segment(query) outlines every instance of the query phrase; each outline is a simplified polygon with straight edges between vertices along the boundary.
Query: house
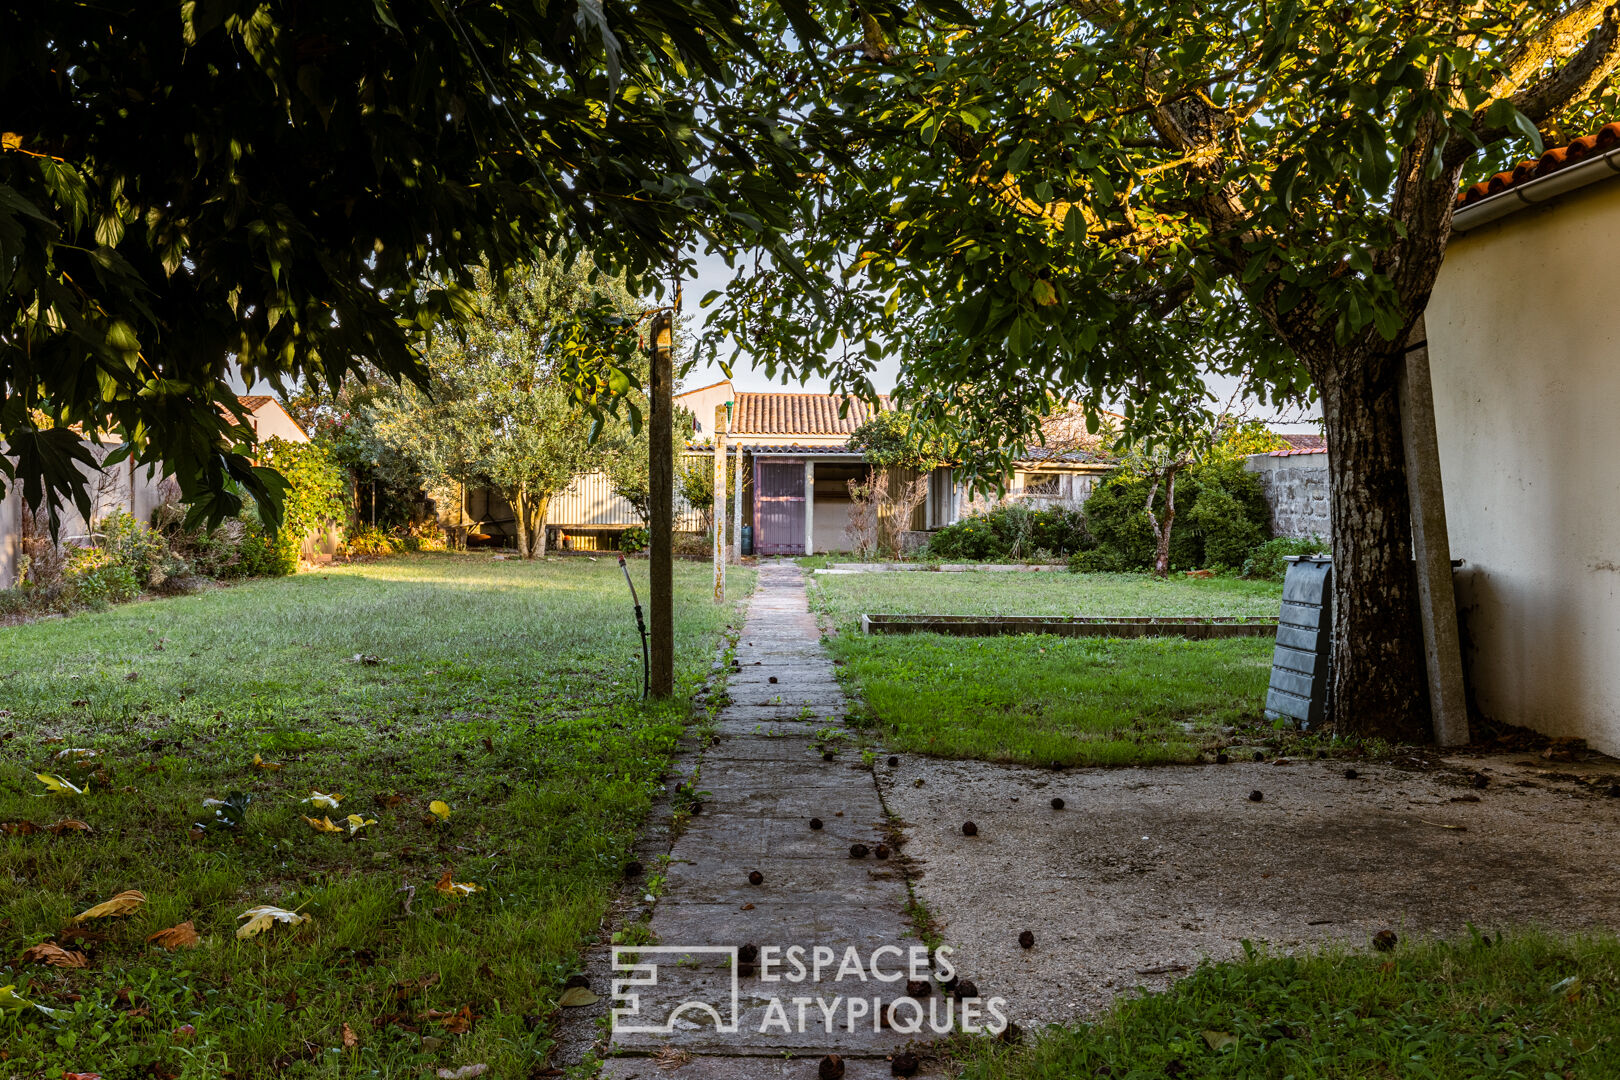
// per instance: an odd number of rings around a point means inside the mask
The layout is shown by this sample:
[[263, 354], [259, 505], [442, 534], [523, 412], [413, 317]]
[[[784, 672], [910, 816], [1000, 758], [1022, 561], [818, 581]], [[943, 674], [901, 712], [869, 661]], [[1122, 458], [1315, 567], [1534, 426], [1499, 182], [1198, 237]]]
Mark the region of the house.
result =
[[1620, 236], [1620, 124], [1614, 124], [1463, 191], [1454, 216], [1454, 233], [1425, 315], [1433, 399], [1451, 554], [1465, 561], [1456, 576], [1470, 692], [1484, 717], [1558, 736], [1580, 737], [1608, 754], [1620, 754], [1620, 476], [1620, 327], [1611, 310], [1620, 285], [1613, 241]]
[[[58, 535], [68, 543], [89, 543], [93, 536], [92, 523], [117, 510], [123, 509], [145, 522], [164, 499], [160, 487], [166, 475], [159, 464], [139, 465], [129, 460], [112, 469], [99, 471], [80, 466], [90, 485], [93, 507], [88, 522], [74, 506], [67, 507], [59, 524]], [[19, 485], [10, 484], [0, 503], [0, 589], [16, 585], [17, 564], [22, 551], [23, 509]], [[309, 442], [307, 434], [276, 400], [264, 394], [238, 397], [247, 414], [247, 421], [260, 442], [276, 436], [292, 442]], [[118, 444], [112, 440], [96, 440], [90, 444], [90, 452], [99, 462]]]
[[[763, 555], [789, 555], [848, 550], [852, 504], [850, 483], [864, 480], [871, 472], [861, 453], [848, 447], [850, 436], [873, 415], [873, 406], [859, 399], [831, 394], [730, 392], [729, 382], [702, 390], [717, 402], [730, 401], [729, 452], [743, 456], [741, 524], [752, 528], [754, 552]], [[1008, 478], [1008, 497], [1044, 504], [1069, 504], [1082, 502], [1110, 467], [1094, 449], [1084, 449], [1065, 440], [1072, 417], [1064, 413], [1051, 428], [1045, 445], [1033, 449]], [[909, 532], [940, 528], [986, 504], [972, 498], [961, 478], [947, 467], [929, 474], [926, 498], [913, 517]], [[915, 474], [904, 469], [890, 471], [901, 483], [915, 479]], [[712, 429], [714, 407], [705, 412], [691, 409], [701, 425], [706, 416]], [[889, 408], [888, 398], [880, 398], [876, 409]], [[736, 476], [735, 457], [727, 477]]]

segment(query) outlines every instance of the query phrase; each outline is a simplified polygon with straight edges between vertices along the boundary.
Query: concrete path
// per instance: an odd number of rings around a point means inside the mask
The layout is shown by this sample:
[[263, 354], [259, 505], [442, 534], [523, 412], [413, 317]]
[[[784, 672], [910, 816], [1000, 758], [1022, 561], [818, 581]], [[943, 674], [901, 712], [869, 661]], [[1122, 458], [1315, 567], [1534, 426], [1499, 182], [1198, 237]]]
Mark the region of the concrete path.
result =
[[[804, 947], [808, 966], [816, 946], [829, 946], [840, 959], [853, 946], [863, 961], [881, 946], [897, 947], [903, 956], [920, 943], [910, 928], [904, 874], [895, 861], [851, 858], [852, 843], [874, 849], [888, 838], [886, 816], [873, 776], [842, 726], [846, 703], [808, 608], [801, 571], [791, 563], [762, 564], [728, 687], [730, 702], [719, 715], [720, 740], [705, 751], [698, 786], [703, 803], [673, 847], [665, 888], [650, 922], [658, 944], [675, 952], [642, 952], [638, 962], [657, 964], [657, 985], [639, 989], [636, 1024], [661, 1025], [686, 1001], [713, 1003], [720, 1020], [698, 1009], [681, 1010], [668, 1033], [624, 1033], [622, 1020], [602, 1076], [615, 1080], [671, 1076], [678, 1080], [815, 1077], [820, 1059], [829, 1052], [844, 1056], [846, 1080], [890, 1076], [889, 1056], [904, 1049], [911, 1037], [875, 1028], [871, 1014], [850, 1023], [849, 997], [890, 1001], [905, 994], [905, 984], [838, 978], [830, 966], [817, 982], [770, 981], [741, 968], [736, 1031], [728, 1031], [733, 974], [728, 953], [696, 952], [697, 947]], [[795, 998], [811, 998], [802, 1029]], [[789, 1023], [767, 1023], [777, 1002]], [[890, 951], [885, 969], [905, 967]], [[822, 1006], [835, 1007], [830, 1033]], [[751, 885], [749, 873], [758, 871], [764, 881]], [[810, 819], [820, 818], [825, 827], [812, 831]]]

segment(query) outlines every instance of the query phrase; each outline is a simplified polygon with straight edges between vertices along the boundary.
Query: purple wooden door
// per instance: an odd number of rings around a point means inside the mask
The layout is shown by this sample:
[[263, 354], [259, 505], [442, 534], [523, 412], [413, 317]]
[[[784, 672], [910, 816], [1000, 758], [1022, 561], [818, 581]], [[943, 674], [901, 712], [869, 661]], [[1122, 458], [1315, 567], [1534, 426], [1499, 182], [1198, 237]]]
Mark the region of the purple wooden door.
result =
[[757, 455], [754, 460], [754, 519], [756, 528], [755, 549], [761, 555], [804, 555], [805, 500], [804, 464], [797, 460], [772, 460]]

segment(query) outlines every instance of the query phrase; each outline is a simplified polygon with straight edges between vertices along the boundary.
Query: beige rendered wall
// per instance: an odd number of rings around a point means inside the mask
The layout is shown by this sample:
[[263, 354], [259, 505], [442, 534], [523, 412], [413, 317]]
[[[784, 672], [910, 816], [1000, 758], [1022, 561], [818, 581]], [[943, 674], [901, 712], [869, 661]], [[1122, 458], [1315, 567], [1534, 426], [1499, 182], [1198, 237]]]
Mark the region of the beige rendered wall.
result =
[[1457, 596], [1466, 631], [1465, 660], [1478, 705], [1487, 717], [1554, 735], [1583, 737], [1596, 749], [1620, 755], [1620, 320], [1613, 315], [1620, 279], [1613, 243], [1620, 237], [1620, 183], [1611, 178], [1453, 239], [1426, 314], [1451, 554], [1467, 561]]

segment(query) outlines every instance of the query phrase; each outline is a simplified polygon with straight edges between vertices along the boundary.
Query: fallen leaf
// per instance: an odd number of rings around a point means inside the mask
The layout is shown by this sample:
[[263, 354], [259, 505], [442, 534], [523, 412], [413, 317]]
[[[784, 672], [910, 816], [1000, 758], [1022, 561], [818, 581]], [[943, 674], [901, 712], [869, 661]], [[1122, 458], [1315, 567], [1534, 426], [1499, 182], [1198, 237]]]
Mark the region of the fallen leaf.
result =
[[276, 771], [282, 768], [282, 763], [269, 761], [263, 759], [260, 753], [256, 752], [253, 759], [253, 765], [258, 768], [267, 771]]
[[320, 819], [305, 816], [304, 819], [314, 831], [325, 833], [341, 833], [342, 829], [331, 821], [329, 815]]
[[87, 823], [73, 819], [65, 819], [46, 827], [47, 831], [59, 836], [70, 831], [92, 832], [93, 830]]
[[41, 830], [34, 822], [26, 820], [16, 821], [0, 822], [0, 832], [9, 835], [31, 835]]
[[349, 814], [346, 819], [351, 836], [366, 826], [373, 825], [377, 823], [376, 819], [366, 819], [357, 814]]
[[42, 943], [29, 948], [22, 953], [21, 960], [25, 963], [41, 963], [58, 968], [82, 968], [87, 966], [88, 960], [84, 954], [67, 950], [53, 943]]
[[1238, 1041], [1237, 1037], [1229, 1033], [1206, 1030], [1202, 1032], [1202, 1036], [1211, 1049], [1217, 1051], [1226, 1046], [1234, 1044]]
[[60, 761], [72, 759], [77, 760], [93, 758], [97, 755], [98, 751], [87, 748], [65, 748], [54, 753], [54, 759]]
[[327, 795], [312, 789], [311, 795], [300, 802], [309, 803], [320, 809], [336, 810], [345, 796], [338, 794]]
[[81, 1073], [64, 1071], [62, 1074], [62, 1080], [102, 1080], [102, 1074], [96, 1073]]
[[463, 1066], [455, 1069], [439, 1068], [436, 1074], [439, 1080], [469, 1080], [484, 1075], [490, 1067], [486, 1064], [480, 1063]]
[[295, 925], [311, 920], [309, 916], [271, 905], [265, 905], [252, 908], [237, 917], [249, 920], [235, 932], [239, 940], [255, 936], [279, 922], [289, 925]]
[[405, 797], [397, 794], [375, 794], [373, 798], [374, 803], [380, 807], [386, 809], [391, 809], [398, 806], [404, 801]]
[[470, 882], [454, 882], [452, 878], [452, 871], [447, 870], [435, 884], [435, 889], [443, 894], [455, 896], [465, 896], [482, 890], [482, 887]]
[[74, 917], [72, 922], [76, 923], [88, 919], [108, 917], [126, 916], [139, 909], [146, 901], [145, 894], [138, 890], [125, 890], [107, 901], [92, 907]]
[[0, 986], [0, 1013], [9, 1013], [16, 1014], [30, 1008], [37, 1009], [49, 1016], [54, 1014], [54, 1010], [30, 1001], [15, 992], [15, 984]]
[[581, 1007], [594, 1004], [600, 1000], [599, 996], [587, 988], [575, 986], [565, 989], [558, 1000], [561, 1007], [570, 1008]]
[[341, 1025], [341, 1036], [342, 1046], [346, 1049], [352, 1049], [358, 1046], [359, 1041], [357, 1035], [350, 1025], [346, 1022]]
[[37, 773], [36, 777], [41, 783], [45, 784], [48, 790], [45, 794], [69, 797], [82, 795], [84, 791], [63, 777], [53, 774]]
[[443, 1025], [447, 1031], [453, 1034], [464, 1034], [470, 1030], [475, 1019], [469, 1005], [464, 1004], [457, 1012], [440, 1019], [439, 1023]]
[[201, 939], [196, 932], [192, 921], [189, 920], [175, 926], [155, 932], [147, 938], [148, 942], [170, 950], [196, 947]]
[[435, 800], [430, 803], [428, 808], [431, 813], [441, 820], [447, 820], [451, 813], [451, 809], [448, 804], [440, 800]]

